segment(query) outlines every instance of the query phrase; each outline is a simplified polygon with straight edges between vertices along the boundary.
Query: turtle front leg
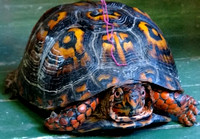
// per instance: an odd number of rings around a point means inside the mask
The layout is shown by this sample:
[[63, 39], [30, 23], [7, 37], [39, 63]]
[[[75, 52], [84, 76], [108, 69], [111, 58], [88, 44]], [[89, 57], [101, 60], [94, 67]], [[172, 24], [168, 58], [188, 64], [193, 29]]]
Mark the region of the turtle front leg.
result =
[[45, 120], [45, 125], [49, 130], [58, 131], [76, 131], [87, 118], [88, 117], [95, 111], [97, 104], [98, 106], [99, 100], [99, 99], [95, 97], [93, 97], [83, 102], [78, 104], [79, 105], [74, 105], [66, 108], [60, 112], [61, 113], [57, 115], [55, 112], [52, 112], [51, 116]]
[[179, 122], [187, 126], [192, 126], [196, 121], [196, 116], [198, 113], [198, 111], [197, 106], [196, 108], [197, 103], [193, 97], [177, 92], [169, 92], [160, 90], [158, 91], [151, 91], [151, 95], [154, 105], [155, 108], [159, 110], [162, 110], [177, 117]]

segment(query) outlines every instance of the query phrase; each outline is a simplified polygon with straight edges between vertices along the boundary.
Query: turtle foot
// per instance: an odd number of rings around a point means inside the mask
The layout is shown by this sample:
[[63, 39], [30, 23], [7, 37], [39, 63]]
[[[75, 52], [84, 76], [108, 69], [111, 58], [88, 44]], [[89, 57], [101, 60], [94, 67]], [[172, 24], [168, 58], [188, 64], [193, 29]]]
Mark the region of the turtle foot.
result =
[[5, 80], [5, 81], [4, 85], [5, 89], [4, 93], [8, 94], [11, 93], [11, 95], [10, 99], [15, 99], [17, 97], [17, 93], [18, 91], [16, 85], [16, 79], [18, 72], [17, 70], [14, 71], [8, 74]]
[[196, 122], [196, 117], [199, 113], [200, 114], [197, 108], [198, 103], [194, 100], [195, 99], [187, 95], [184, 95], [183, 100], [181, 102], [182, 106], [181, 107], [182, 111], [183, 111], [178, 117], [179, 122], [187, 126], [193, 126]]
[[45, 120], [44, 124], [49, 130], [54, 131], [71, 131], [76, 132], [80, 126], [84, 123], [87, 118], [91, 116], [91, 115], [95, 110], [96, 107], [98, 103], [98, 98], [93, 97], [83, 102], [76, 105], [70, 106], [61, 111], [59, 114], [57, 114], [54, 112], [51, 113], [50, 117]]

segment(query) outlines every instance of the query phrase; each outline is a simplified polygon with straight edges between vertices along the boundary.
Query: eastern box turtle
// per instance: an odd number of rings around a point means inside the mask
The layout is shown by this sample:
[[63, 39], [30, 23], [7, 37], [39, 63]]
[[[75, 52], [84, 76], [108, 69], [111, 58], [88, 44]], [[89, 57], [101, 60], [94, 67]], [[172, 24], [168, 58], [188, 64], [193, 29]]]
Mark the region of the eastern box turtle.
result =
[[[103, 11], [101, 2], [80, 2], [76, 3], [57, 6], [44, 13], [34, 27], [29, 39], [22, 61], [17, 70], [9, 74], [6, 80], [6, 89], [23, 98], [32, 104], [42, 109], [47, 109], [52, 111], [56, 109], [62, 109], [59, 114], [52, 112], [51, 116], [45, 120], [45, 125], [49, 130], [60, 131], [85, 132], [102, 129], [128, 128], [129, 129], [142, 127], [152, 123], [163, 122], [168, 122], [172, 119], [166, 115], [155, 113], [160, 111], [176, 117], [181, 124], [188, 126], [192, 126], [196, 121], [196, 115], [198, 114], [197, 103], [192, 97], [184, 94], [179, 82], [177, 71], [172, 54], [163, 36], [161, 31], [148, 15], [137, 8], [132, 8], [121, 3], [113, 2], [107, 2], [107, 15], [103, 14]], [[105, 23], [105, 18], [109, 19], [109, 24]]]

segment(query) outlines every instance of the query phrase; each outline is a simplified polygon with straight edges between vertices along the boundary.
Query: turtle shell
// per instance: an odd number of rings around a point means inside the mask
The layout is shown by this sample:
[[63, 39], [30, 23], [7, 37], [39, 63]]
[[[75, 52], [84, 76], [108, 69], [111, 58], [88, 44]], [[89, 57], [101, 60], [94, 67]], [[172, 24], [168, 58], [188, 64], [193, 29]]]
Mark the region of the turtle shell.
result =
[[[121, 85], [130, 82], [136, 83], [139, 82], [147, 82], [158, 85], [170, 90], [181, 90], [179, 83], [176, 67], [170, 50], [160, 30], [147, 14], [136, 8], [132, 8], [120, 3], [112, 2], [107, 3], [109, 21], [114, 27], [112, 35], [111, 32], [112, 26], [107, 26], [104, 20], [103, 12], [101, 3], [87, 2], [80, 2], [78, 3], [61, 5], [48, 10], [39, 20], [34, 27], [25, 51], [23, 59], [18, 69], [17, 85], [20, 95], [31, 103], [41, 108], [48, 109], [59, 107], [63, 107], [70, 103], [84, 100], [101, 92], [115, 85]], [[106, 32], [106, 27], [109, 29], [109, 33]], [[113, 45], [109, 40], [112, 39]]]

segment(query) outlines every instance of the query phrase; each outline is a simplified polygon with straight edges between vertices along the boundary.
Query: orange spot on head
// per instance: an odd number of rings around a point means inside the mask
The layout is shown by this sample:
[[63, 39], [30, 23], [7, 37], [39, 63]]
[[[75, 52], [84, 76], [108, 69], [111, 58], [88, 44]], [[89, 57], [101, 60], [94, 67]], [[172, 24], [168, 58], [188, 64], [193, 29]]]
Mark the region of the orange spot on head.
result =
[[[131, 105], [131, 107], [136, 108], [138, 102], [136, 102], [132, 99], [130, 99], [130, 96], [132, 92], [128, 93], [127, 92], [124, 96], [124, 98], [122, 102], [123, 106], [127, 105], [125, 104], [127, 103]], [[139, 99], [138, 98], [138, 100], [139, 100]]]
[[130, 109], [123, 109], [117, 108], [113, 108], [113, 112], [114, 112], [119, 115], [123, 113], [125, 115], [129, 115], [130, 111]]
[[57, 13], [58, 17], [56, 21], [54, 20], [50, 20], [48, 23], [49, 28], [52, 30], [56, 24], [57, 24], [66, 17], [67, 13], [65, 12], [61, 12]]
[[86, 84], [83, 84], [83, 85], [76, 88], [76, 92], [78, 93], [86, 91], [87, 87], [86, 88]]

